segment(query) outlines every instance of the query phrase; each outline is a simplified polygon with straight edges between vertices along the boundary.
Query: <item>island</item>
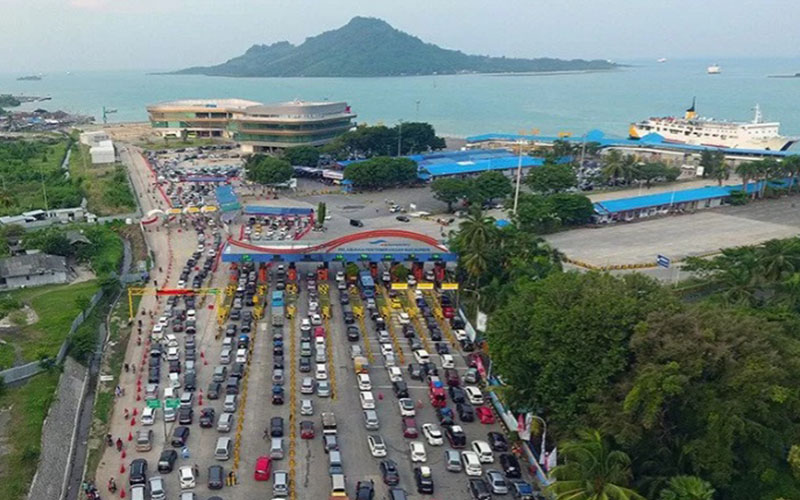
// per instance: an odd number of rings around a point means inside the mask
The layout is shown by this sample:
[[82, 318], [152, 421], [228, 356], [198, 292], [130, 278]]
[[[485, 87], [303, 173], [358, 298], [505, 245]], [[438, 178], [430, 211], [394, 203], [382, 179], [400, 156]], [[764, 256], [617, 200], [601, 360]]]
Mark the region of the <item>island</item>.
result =
[[486, 73], [529, 73], [614, 70], [621, 66], [606, 60], [597, 60], [541, 58], [530, 59], [469, 55], [457, 50], [444, 49], [394, 28], [385, 21], [376, 18], [354, 17], [346, 26], [308, 38], [298, 46], [285, 41], [264, 45], [253, 45], [244, 54], [214, 66], [188, 68], [166, 74], [238, 77], [367, 77]]

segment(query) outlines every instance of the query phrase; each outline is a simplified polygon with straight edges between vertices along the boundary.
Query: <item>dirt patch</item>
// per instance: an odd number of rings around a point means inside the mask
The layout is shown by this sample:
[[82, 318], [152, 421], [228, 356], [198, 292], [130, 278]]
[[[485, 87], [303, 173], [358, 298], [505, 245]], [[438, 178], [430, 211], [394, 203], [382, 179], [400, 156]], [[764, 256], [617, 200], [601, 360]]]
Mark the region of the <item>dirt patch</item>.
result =
[[10, 438], [8, 435], [11, 413], [13, 409], [13, 405], [6, 408], [0, 408], [0, 456], [4, 456], [11, 452], [10, 442]]
[[[21, 309], [17, 310], [0, 320], [0, 329], [16, 329], [20, 327], [33, 324], [39, 321], [39, 318], [35, 310], [27, 305], [24, 305]], [[19, 319], [24, 319], [24, 324], [19, 324], [15, 323], [16, 315], [15, 313], [19, 312], [23, 315]]]

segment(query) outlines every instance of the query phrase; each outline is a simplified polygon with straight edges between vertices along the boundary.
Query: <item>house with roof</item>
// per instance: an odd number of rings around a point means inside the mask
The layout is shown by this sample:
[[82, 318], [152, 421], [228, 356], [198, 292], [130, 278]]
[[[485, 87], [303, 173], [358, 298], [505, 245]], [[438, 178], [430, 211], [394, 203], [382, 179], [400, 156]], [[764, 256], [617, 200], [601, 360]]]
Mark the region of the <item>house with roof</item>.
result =
[[13, 289], [53, 284], [63, 284], [69, 281], [68, 269], [65, 257], [38, 253], [16, 256], [0, 259], [0, 288], [9, 290]]

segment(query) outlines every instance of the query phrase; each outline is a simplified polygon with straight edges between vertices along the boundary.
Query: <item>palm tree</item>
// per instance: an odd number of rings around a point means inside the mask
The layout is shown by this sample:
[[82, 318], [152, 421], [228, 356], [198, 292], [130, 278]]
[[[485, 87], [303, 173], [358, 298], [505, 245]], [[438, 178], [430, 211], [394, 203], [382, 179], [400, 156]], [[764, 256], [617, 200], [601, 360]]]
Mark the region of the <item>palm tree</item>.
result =
[[712, 177], [718, 181], [718, 185], [722, 187], [722, 183], [730, 178], [730, 174], [732, 169], [730, 165], [723, 160], [715, 164], [711, 172]]
[[597, 430], [579, 432], [579, 440], [566, 443], [562, 447], [567, 463], [553, 468], [553, 475], [557, 480], [547, 488], [554, 494], [557, 500], [644, 500], [644, 497], [627, 487], [632, 477], [631, 470], [631, 460], [624, 452], [612, 449], [608, 441], [603, 438]]
[[497, 231], [494, 219], [483, 215], [479, 209], [469, 215], [460, 225], [460, 231], [457, 237], [457, 245], [462, 257], [462, 266], [476, 284], [479, 279], [486, 271], [488, 267], [489, 255], [495, 242]]
[[712, 500], [715, 492], [715, 490], [710, 483], [696, 476], [681, 475], [675, 476], [670, 479], [666, 488], [660, 492], [659, 500]]
[[620, 151], [612, 149], [604, 156], [602, 172], [606, 180], [611, 180], [615, 182], [617, 179], [624, 178], [626, 171], [625, 172], [624, 157]]
[[789, 190], [791, 191], [798, 180], [797, 179], [798, 174], [800, 174], [800, 155], [795, 154], [787, 157], [782, 161], [782, 165], [785, 172], [787, 176], [790, 180]]
[[796, 238], [781, 240], [771, 240], [766, 242], [757, 249], [757, 256], [762, 275], [766, 280], [774, 282], [781, 281], [792, 275], [800, 270], [800, 241]]
[[735, 167], [735, 171], [742, 179], [742, 183], [743, 191], [746, 195], [748, 191], [748, 181], [751, 179], [756, 179], [757, 177], [758, 169], [755, 162], [744, 162]]

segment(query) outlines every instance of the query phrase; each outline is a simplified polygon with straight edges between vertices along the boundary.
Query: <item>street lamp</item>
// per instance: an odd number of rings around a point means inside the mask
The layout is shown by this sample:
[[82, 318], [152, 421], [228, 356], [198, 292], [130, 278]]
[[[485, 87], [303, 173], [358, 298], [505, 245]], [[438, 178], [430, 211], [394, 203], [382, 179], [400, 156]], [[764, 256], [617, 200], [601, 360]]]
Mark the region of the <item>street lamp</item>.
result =
[[514, 199], [513, 206], [513, 212], [515, 216], [517, 212], [519, 194], [520, 190], [522, 166], [522, 147], [525, 142], [521, 139], [516, 142], [519, 148], [518, 164], [516, 175], [516, 183]]
[[402, 129], [403, 119], [399, 119], [398, 134], [397, 157], [401, 156], [401, 151], [402, 133]]

